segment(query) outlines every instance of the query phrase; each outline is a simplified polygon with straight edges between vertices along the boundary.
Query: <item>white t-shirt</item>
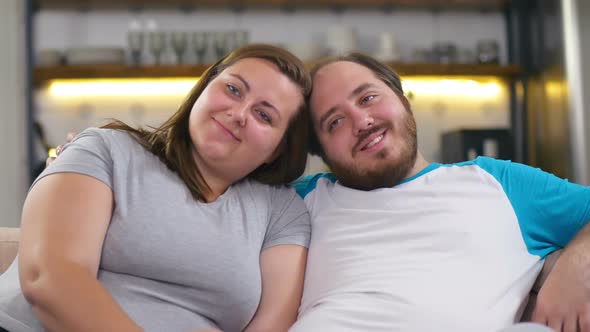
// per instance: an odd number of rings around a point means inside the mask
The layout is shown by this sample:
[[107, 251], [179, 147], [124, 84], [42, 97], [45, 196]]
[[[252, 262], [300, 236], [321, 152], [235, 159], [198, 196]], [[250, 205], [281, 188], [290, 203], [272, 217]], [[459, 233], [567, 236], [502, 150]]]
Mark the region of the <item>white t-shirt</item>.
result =
[[295, 185], [310, 211], [312, 222], [312, 234], [304, 290], [299, 317], [291, 332], [444, 331], [495, 331], [519, 320], [530, 290], [542, 266], [543, 258], [551, 252], [564, 246], [590, 218], [590, 188], [573, 184], [537, 169], [520, 164], [479, 157], [474, 161], [451, 165], [432, 164], [417, 175], [393, 187], [366, 192], [343, 187], [328, 173], [305, 178]]

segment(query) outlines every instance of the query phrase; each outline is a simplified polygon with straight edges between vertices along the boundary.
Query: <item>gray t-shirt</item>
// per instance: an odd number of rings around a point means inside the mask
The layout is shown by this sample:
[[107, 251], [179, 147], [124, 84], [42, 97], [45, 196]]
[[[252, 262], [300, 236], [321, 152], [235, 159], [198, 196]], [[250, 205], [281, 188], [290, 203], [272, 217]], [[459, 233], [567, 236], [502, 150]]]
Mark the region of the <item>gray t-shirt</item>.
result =
[[[277, 245], [290, 244], [308, 247], [310, 236], [310, 224], [309, 215], [302, 201], [294, 191], [285, 187], [264, 185], [251, 180], [244, 180], [232, 186], [213, 203], [195, 202], [184, 183], [155, 156], [140, 145], [125, 132], [105, 129], [88, 129], [77, 136], [73, 142], [67, 145], [59, 158], [40, 175], [38, 179], [53, 173], [72, 172], [89, 175], [108, 185], [113, 191], [115, 203], [112, 219], [105, 239], [97, 278], [130, 317], [147, 331], [190, 331], [195, 329], [220, 328], [225, 332], [242, 331], [255, 314], [261, 295], [261, 277], [259, 259], [262, 250]], [[0, 281], [4, 286], [13, 284], [0, 295], [0, 325], [10, 331], [44, 331], [22, 294], [15, 273], [7, 273]]]

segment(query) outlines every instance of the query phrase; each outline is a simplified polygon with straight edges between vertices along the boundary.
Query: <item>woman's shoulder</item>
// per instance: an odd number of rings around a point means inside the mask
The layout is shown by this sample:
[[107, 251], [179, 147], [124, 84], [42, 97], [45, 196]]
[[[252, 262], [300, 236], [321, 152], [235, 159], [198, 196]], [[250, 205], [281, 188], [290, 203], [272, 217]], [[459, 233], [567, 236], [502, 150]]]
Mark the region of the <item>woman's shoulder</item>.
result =
[[129, 132], [123, 130], [92, 127], [86, 129], [81, 132], [73, 139], [72, 143], [83, 145], [89, 144], [94, 145], [100, 145], [110, 150], [118, 150], [127, 154], [135, 148], [140, 147], [140, 144], [133, 138]]
[[85, 137], [99, 137], [104, 140], [111, 141], [128, 141], [133, 140], [131, 136], [128, 131], [117, 129], [111, 129], [96, 127], [90, 127], [77, 134], [74, 140], [79, 139]]

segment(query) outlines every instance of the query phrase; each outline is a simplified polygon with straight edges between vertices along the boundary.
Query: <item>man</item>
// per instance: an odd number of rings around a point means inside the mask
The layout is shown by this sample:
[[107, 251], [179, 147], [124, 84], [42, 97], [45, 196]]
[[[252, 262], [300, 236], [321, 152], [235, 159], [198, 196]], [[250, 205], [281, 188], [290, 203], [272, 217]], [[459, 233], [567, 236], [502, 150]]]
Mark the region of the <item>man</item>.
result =
[[416, 126], [409, 102], [405, 97], [397, 74], [370, 57], [354, 54], [319, 63], [313, 71], [313, 90], [310, 101], [315, 135], [311, 141], [311, 151], [321, 156], [333, 173], [304, 178], [295, 185], [310, 210], [313, 225], [304, 292], [298, 321], [290, 331], [495, 331], [511, 325], [519, 320], [529, 292], [548, 254], [567, 245], [540, 292], [533, 319], [558, 331], [590, 331], [590, 228], [585, 226], [590, 217], [590, 188], [577, 185], [524, 165], [487, 158], [451, 165], [428, 163], [417, 149]]

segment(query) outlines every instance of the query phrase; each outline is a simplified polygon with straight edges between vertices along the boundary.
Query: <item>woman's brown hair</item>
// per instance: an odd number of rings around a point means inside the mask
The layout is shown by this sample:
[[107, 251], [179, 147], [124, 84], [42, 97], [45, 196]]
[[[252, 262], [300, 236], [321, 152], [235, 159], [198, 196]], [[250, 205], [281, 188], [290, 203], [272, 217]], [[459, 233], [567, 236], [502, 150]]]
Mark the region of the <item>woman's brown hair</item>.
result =
[[287, 184], [301, 176], [306, 166], [308, 148], [306, 140], [309, 128], [309, 116], [307, 106], [308, 97], [311, 90], [311, 79], [303, 63], [291, 53], [283, 49], [269, 45], [259, 44], [253, 44], [239, 48], [222, 58], [206, 70], [175, 114], [160, 126], [149, 130], [142, 128], [133, 128], [119, 121], [113, 121], [102, 128], [125, 130], [132, 134], [137, 141], [154, 154], [183, 180], [196, 200], [205, 201], [204, 193], [210, 191], [206, 181], [195, 163], [193, 156], [193, 146], [189, 130], [189, 116], [194, 104], [211, 81], [227, 68], [240, 60], [250, 58], [258, 58], [271, 62], [296, 85], [300, 88], [303, 98], [296, 115], [291, 121], [281, 143], [282, 151], [271, 163], [261, 165], [247, 176], [262, 183], [274, 185]]

